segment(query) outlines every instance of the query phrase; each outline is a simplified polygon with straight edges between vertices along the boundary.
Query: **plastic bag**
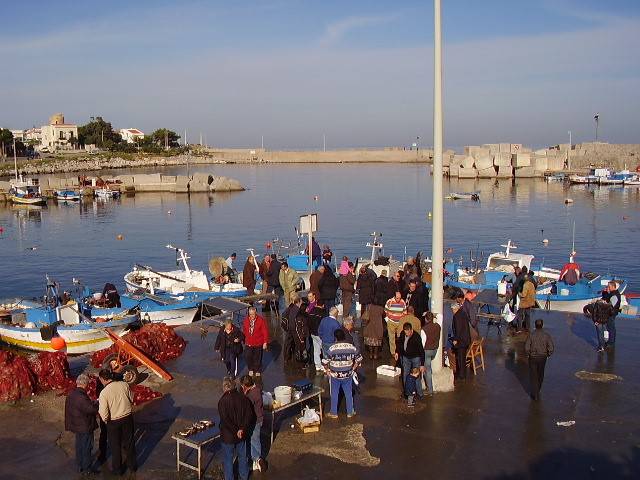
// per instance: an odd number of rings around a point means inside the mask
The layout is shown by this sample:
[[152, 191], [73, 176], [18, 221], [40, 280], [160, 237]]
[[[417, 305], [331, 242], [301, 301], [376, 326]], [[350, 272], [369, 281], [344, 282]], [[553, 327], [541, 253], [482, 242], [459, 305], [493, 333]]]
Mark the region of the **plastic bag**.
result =
[[315, 409], [306, 406], [303, 411], [303, 415], [300, 418], [299, 423], [303, 425], [308, 424], [317, 423], [315, 422], [320, 422], [320, 418], [318, 414]]
[[510, 323], [516, 318], [516, 314], [512, 312], [510, 307], [509, 304], [505, 304], [502, 311], [502, 316], [504, 320], [508, 323]]

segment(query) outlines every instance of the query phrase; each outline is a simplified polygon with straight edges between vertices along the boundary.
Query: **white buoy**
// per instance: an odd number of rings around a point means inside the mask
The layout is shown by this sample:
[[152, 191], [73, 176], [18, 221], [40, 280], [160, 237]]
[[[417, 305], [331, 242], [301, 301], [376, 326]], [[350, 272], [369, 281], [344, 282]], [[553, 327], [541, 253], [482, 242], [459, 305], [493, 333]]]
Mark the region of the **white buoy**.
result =
[[566, 204], [570, 204], [574, 203], [574, 200], [570, 198], [566, 198], [564, 202]]
[[545, 238], [546, 239], [543, 239], [542, 243], [546, 245], [549, 243], [549, 240]]

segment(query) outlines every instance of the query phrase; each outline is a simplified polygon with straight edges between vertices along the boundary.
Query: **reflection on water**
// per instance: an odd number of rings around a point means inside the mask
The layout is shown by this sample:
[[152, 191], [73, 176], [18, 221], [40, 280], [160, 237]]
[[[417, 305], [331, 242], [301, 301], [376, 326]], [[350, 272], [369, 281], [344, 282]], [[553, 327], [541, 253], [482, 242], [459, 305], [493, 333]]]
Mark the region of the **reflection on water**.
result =
[[[338, 165], [241, 165], [199, 166], [199, 170], [236, 178], [248, 188], [247, 192], [218, 194], [147, 193], [104, 201], [90, 200], [75, 204], [50, 204], [46, 208], [0, 206], [0, 224], [5, 231], [0, 235], [0, 258], [6, 267], [5, 281], [0, 284], [0, 297], [41, 294], [46, 272], [67, 286], [74, 276], [95, 287], [111, 280], [122, 286], [122, 277], [136, 261], [170, 269], [175, 258], [163, 246], [170, 242], [184, 247], [192, 254], [194, 267], [204, 269], [209, 258], [237, 251], [241, 268], [248, 247], [262, 251], [272, 238], [293, 239], [299, 215], [310, 211], [319, 213], [319, 243], [330, 243], [337, 257], [367, 255], [365, 244], [371, 231], [382, 231], [386, 254], [402, 257], [405, 250], [412, 256], [418, 249], [430, 254], [431, 179], [425, 166], [408, 165], [342, 164]], [[468, 258], [470, 251], [494, 252], [509, 238], [518, 244], [520, 253], [531, 253], [552, 267], [564, 263], [570, 250], [572, 223], [576, 221], [576, 249], [585, 270], [616, 273], [629, 278], [632, 290], [640, 290], [640, 274], [636, 272], [640, 226], [640, 188], [573, 186], [533, 179], [522, 179], [514, 186], [510, 180], [445, 180], [445, 191], [479, 191], [481, 202], [445, 201], [445, 241], [454, 258]], [[183, 167], [145, 170], [184, 175]], [[574, 204], [565, 205], [565, 198], [573, 198]], [[548, 247], [542, 245], [543, 237], [549, 239]]]

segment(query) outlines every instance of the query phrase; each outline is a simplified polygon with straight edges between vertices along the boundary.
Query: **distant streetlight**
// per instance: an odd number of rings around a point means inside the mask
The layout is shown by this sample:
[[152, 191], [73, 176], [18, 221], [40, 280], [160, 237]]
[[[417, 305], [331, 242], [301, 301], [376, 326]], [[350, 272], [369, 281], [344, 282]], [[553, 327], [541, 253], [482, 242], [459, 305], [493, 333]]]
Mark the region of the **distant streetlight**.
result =
[[599, 113], [597, 113], [594, 115], [595, 127], [595, 142], [599, 141], [598, 140], [598, 135], [599, 117]]

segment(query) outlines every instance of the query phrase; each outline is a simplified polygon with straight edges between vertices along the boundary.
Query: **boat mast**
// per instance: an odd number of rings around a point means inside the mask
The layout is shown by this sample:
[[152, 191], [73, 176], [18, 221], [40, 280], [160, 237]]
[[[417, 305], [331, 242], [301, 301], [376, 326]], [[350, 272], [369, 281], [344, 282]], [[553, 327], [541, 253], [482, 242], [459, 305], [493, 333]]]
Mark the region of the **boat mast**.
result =
[[14, 162], [14, 166], [15, 180], [18, 181], [18, 177], [17, 160], [16, 147], [15, 136], [13, 139], [13, 148]]

